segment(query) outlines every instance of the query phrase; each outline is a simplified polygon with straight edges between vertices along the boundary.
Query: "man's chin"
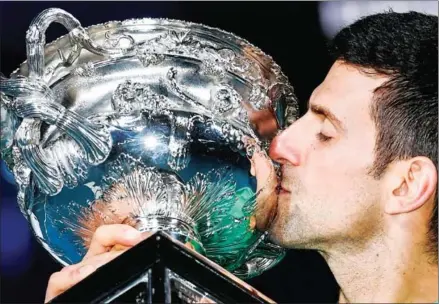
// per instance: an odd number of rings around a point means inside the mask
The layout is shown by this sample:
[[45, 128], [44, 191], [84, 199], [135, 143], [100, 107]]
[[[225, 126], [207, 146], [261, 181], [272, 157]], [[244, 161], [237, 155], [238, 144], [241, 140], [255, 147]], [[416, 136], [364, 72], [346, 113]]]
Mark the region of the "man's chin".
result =
[[273, 243], [280, 246], [283, 246], [283, 242], [282, 231], [279, 230], [280, 228], [277, 223], [277, 217], [278, 213], [276, 211], [276, 213], [270, 221], [268, 225], [266, 230], [268, 239]]

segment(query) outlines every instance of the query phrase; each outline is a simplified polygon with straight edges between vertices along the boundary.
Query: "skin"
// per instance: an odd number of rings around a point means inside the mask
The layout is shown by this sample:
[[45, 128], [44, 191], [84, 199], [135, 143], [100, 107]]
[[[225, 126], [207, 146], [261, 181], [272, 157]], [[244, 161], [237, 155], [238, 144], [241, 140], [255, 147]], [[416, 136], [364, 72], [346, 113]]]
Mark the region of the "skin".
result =
[[[369, 174], [375, 158], [374, 154], [376, 131], [370, 112], [374, 89], [387, 81], [385, 77], [367, 75], [355, 67], [337, 61], [331, 68], [323, 82], [314, 91], [310, 99], [308, 112], [273, 140], [269, 155], [273, 160], [281, 164], [282, 178], [277, 181], [272, 163], [263, 153], [257, 153], [253, 156], [251, 173], [256, 176], [260, 192], [256, 217], [257, 229], [268, 230], [271, 238], [275, 243], [288, 248], [301, 248], [318, 250], [327, 261], [341, 289], [339, 301], [369, 303], [375, 302], [400, 303], [438, 301], [438, 263], [432, 263], [425, 251], [428, 219], [432, 211], [437, 182], [437, 170], [429, 158], [420, 156], [392, 163], [380, 179], [375, 179]], [[139, 237], [128, 240], [124, 231], [135, 228], [120, 225], [104, 233], [105, 226], [100, 227], [92, 240], [89, 252], [81, 263], [66, 268], [52, 276], [47, 289], [46, 301], [77, 283], [101, 265], [117, 256], [122, 251], [110, 251], [117, 244], [123, 244], [122, 252], [139, 241]], [[321, 109], [326, 109], [335, 115], [341, 124]], [[279, 184], [281, 189], [278, 195], [276, 188]]]
[[[375, 179], [369, 174], [375, 158], [374, 154], [376, 131], [370, 112], [374, 89], [383, 84], [388, 78], [367, 75], [355, 67], [341, 62], [335, 62], [321, 85], [315, 89], [309, 101], [309, 109], [307, 113], [274, 139], [270, 148], [270, 157], [282, 166], [281, 190], [276, 201], [272, 196], [260, 197], [257, 217], [258, 227], [269, 231], [272, 240], [282, 246], [290, 248], [315, 249], [323, 255], [341, 287], [340, 302], [360, 302], [364, 303], [379, 302], [435, 302], [438, 296], [438, 267], [426, 252], [428, 220], [432, 211], [437, 182], [437, 172], [432, 160], [421, 156], [392, 163], [380, 179]], [[254, 174], [262, 179], [274, 169], [262, 154], [253, 158]], [[321, 110], [328, 109], [337, 119]]]
[[46, 303], [55, 297], [73, 286], [88, 276], [101, 266], [109, 262], [130, 248], [148, 237], [148, 234], [143, 234], [131, 226], [123, 224], [101, 225], [93, 235], [88, 252], [80, 263], [65, 267], [60, 271], [52, 274], [49, 280], [47, 290], [46, 288], [45, 303]]

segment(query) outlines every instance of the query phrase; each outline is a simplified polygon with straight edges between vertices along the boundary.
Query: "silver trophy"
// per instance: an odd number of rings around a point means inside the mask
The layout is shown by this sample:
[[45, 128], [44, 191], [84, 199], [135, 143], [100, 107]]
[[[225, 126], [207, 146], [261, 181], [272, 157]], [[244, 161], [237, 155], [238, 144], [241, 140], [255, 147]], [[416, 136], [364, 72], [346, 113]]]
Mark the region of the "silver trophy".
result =
[[[250, 43], [230, 33], [203, 25], [168, 19], [135, 19], [109, 22], [84, 28], [72, 15], [60, 9], [52, 8], [44, 11], [33, 20], [26, 34], [27, 60], [7, 78], [1, 77], [1, 155], [14, 175], [19, 189], [18, 203], [37, 238], [48, 252], [64, 265], [80, 262], [87, 249], [90, 239], [96, 229], [103, 224], [124, 223], [143, 231], [161, 231], [237, 276], [244, 279], [256, 276], [279, 262], [286, 253], [283, 249], [269, 242], [265, 234], [255, 229], [255, 215], [259, 190], [263, 188], [250, 173], [250, 158], [255, 151], [266, 151], [272, 138], [297, 118], [298, 107], [293, 88], [272, 59]], [[45, 30], [54, 22], [61, 23], [69, 33], [46, 45]]]

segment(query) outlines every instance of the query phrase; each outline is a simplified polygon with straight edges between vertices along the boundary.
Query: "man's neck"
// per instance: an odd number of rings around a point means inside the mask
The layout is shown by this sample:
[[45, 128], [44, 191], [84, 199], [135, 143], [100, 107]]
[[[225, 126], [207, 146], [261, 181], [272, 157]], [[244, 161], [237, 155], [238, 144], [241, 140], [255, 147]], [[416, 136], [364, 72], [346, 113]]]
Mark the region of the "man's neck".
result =
[[438, 266], [429, 262], [425, 253], [417, 250], [417, 246], [408, 246], [413, 243], [396, 245], [393, 241], [385, 241], [381, 240], [360, 250], [356, 248], [349, 250], [346, 246], [341, 250], [333, 250], [328, 254], [323, 254], [341, 289], [339, 303], [371, 303], [375, 302], [386, 303], [405, 303], [412, 302], [433, 303], [438, 301]]

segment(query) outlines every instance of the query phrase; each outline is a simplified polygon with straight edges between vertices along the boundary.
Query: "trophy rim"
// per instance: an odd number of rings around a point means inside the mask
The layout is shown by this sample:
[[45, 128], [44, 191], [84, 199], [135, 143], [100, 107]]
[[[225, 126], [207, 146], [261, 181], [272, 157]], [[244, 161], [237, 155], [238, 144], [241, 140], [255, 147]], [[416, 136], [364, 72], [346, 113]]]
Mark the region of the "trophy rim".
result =
[[[243, 49], [244, 45], [252, 48], [253, 52], [246, 52], [249, 56], [263, 67], [267, 68], [265, 64], [259, 61], [257, 57], [252, 53], [255, 53], [263, 58], [268, 59], [271, 64], [270, 70], [275, 74], [277, 79], [283, 79], [282, 85], [287, 89], [295, 92], [294, 87], [290, 84], [289, 79], [274, 59], [273, 56], [265, 52], [260, 48], [250, 42], [246, 39], [230, 31], [227, 31], [217, 27], [207, 25], [202, 23], [170, 18], [160, 18], [147, 17], [143, 18], [132, 18], [121, 20], [113, 20], [82, 27], [89, 33], [95, 31], [97, 33], [104, 30], [112, 30], [129, 26], [159, 26], [168, 27], [172, 25], [183, 28], [196, 28], [199, 30], [207, 32], [215, 32], [222, 35], [221, 37], [221, 41], [231, 42], [240, 47], [241, 51], [245, 52]], [[57, 50], [56, 45], [59, 44], [62, 39], [68, 38], [69, 33], [66, 33], [49, 42], [46, 42], [44, 46], [44, 51], [46, 52], [53, 47]], [[20, 70], [24, 65], [27, 65], [28, 59], [26, 58], [17, 68], [10, 73], [10, 77], [21, 75]], [[219, 35], [213, 35], [214, 37]]]
[[[209, 33], [215, 33], [210, 37], [217, 37], [220, 42], [226, 42], [235, 46], [239, 51], [248, 56], [263, 69], [269, 72], [274, 78], [270, 82], [270, 88], [277, 85], [281, 87], [287, 101], [286, 106], [282, 114], [284, 121], [283, 126], [280, 126], [281, 129], [288, 127], [292, 123], [299, 118], [300, 111], [299, 102], [294, 86], [291, 83], [289, 78], [283, 71], [279, 64], [274, 60], [273, 56], [265, 52], [259, 47], [233, 32], [224, 30], [220, 28], [201, 23], [171, 18], [160, 18], [146, 17], [144, 18], [133, 18], [114, 20], [83, 26], [81, 27], [89, 34], [96, 34], [131, 26], [145, 26], [171, 28], [189, 29], [189, 31], [194, 28], [200, 32]], [[44, 57], [47, 58], [48, 53], [54, 53], [64, 47], [60, 45], [63, 40], [69, 39], [70, 32], [68, 32], [44, 44]], [[28, 78], [28, 57], [15, 68], [8, 77], [13, 78], [23, 76]], [[47, 82], [50, 88], [61, 80], [67, 75], [63, 75]], [[69, 70], [67, 74], [71, 74], [76, 66], [75, 64], [62, 68]], [[94, 60], [88, 60], [80, 64], [88, 62], [94, 62]], [[266, 59], [265, 63], [260, 59]], [[248, 47], [250, 51], [244, 49]], [[44, 66], [47, 67], [47, 61]], [[121, 58], [127, 57], [123, 55]]]

